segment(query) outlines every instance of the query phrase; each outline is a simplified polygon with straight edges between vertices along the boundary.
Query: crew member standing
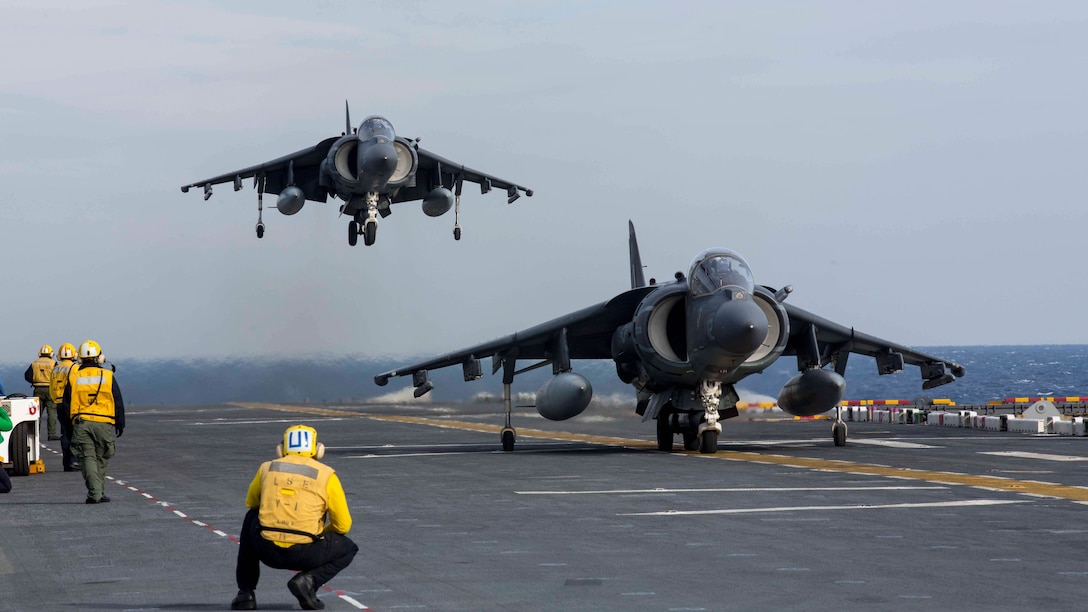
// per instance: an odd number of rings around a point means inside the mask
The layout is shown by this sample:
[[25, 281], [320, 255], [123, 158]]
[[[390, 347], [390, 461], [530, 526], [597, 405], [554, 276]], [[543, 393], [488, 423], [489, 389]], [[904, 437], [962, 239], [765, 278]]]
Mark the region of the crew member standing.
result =
[[80, 363], [77, 370], [69, 377], [65, 389], [63, 402], [71, 418], [73, 434], [71, 444], [74, 453], [77, 458], [87, 487], [87, 505], [110, 502], [103, 490], [109, 459], [115, 455], [114, 433], [118, 437], [122, 436], [125, 425], [124, 404], [112, 368], [104, 367], [101, 347], [95, 341], [87, 340], [80, 345], [78, 352]]
[[52, 371], [50, 389], [52, 401], [58, 406], [59, 417], [60, 439], [62, 451], [62, 463], [65, 472], [78, 471], [78, 465], [74, 459], [71, 449], [72, 428], [71, 419], [67, 406], [64, 402], [64, 391], [68, 381], [69, 374], [73, 369], [75, 358], [75, 347], [69, 343], [63, 343], [57, 351], [59, 362]]
[[52, 441], [60, 439], [58, 432], [56, 407], [51, 397], [50, 386], [52, 372], [56, 364], [53, 358], [53, 348], [47, 344], [40, 347], [39, 356], [29, 365], [24, 374], [25, 380], [33, 386], [33, 396], [39, 398], [42, 418], [46, 420], [48, 440]]
[[324, 603], [317, 598], [316, 590], [349, 565], [358, 551], [357, 545], [346, 536], [352, 523], [343, 488], [334, 470], [318, 461], [324, 455], [324, 446], [318, 443], [316, 430], [303, 425], [295, 425], [285, 431], [282, 444], [277, 447], [279, 459], [263, 463], [249, 486], [246, 501], [248, 511], [242, 525], [236, 571], [238, 593], [230, 607], [236, 610], [256, 610], [255, 590], [259, 579], [261, 562], [273, 568], [299, 571], [288, 583], [288, 587], [304, 610], [324, 609]]
[[[13, 430], [13, 424], [7, 412], [4, 408], [0, 407], [0, 432], [6, 432]], [[0, 493], [9, 493], [12, 487], [10, 479], [5, 469], [0, 464]], [[0, 395], [3, 395], [2, 390], [0, 386]]]

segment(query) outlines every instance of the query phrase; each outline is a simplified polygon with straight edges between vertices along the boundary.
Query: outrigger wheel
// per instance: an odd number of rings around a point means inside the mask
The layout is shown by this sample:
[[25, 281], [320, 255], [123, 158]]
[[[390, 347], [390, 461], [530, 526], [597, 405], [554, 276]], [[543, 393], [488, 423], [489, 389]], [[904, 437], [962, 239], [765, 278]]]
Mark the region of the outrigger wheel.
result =
[[516, 438], [515, 429], [508, 427], [504, 427], [501, 432], [501, 438], [503, 450], [506, 452], [510, 452], [514, 450], [514, 447]]
[[263, 238], [263, 236], [265, 232], [265, 227], [263, 223], [258, 223], [256, 226], [256, 234], [258, 238], [258, 239]]

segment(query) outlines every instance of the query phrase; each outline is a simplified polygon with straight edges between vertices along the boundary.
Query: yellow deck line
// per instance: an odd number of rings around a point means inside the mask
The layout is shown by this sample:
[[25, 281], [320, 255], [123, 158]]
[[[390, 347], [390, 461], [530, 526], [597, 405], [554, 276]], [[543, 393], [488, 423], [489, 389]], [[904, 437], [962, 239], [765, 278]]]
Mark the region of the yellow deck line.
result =
[[[889, 477], [1004, 491], [1020, 494], [1058, 498], [1088, 503], [1088, 488], [1082, 487], [998, 477], [894, 467], [845, 461], [720, 450], [715, 454], [701, 454], [695, 451], [681, 453], [703, 458], [793, 467], [797, 468]], [[330, 416], [344, 416], [482, 432], [499, 433], [502, 427], [494, 425], [419, 417], [380, 415], [322, 408], [256, 403], [232, 403], [236, 406]], [[517, 428], [517, 436], [556, 439], [643, 449], [655, 449], [657, 443], [644, 440]]]

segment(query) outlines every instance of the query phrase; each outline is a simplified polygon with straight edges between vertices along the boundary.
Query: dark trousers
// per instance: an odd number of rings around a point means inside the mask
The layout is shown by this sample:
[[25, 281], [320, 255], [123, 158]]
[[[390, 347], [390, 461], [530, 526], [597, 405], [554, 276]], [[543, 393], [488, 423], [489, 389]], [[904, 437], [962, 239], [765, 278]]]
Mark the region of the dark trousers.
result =
[[77, 465], [71, 447], [71, 439], [73, 435], [72, 423], [62, 418], [59, 419], [60, 437], [60, 441], [62, 452], [62, 463], [64, 468], [68, 468]]
[[273, 568], [307, 572], [313, 577], [315, 588], [325, 584], [349, 565], [358, 551], [357, 545], [346, 536], [335, 533], [326, 533], [322, 538], [311, 543], [293, 545], [287, 548], [280, 547], [260, 535], [257, 509], [250, 509], [245, 516], [242, 526], [236, 571], [237, 584], [240, 591], [255, 591], [259, 579], [261, 562]]
[[49, 386], [33, 386], [33, 396], [39, 398], [40, 404], [41, 418], [46, 421], [47, 436], [50, 438], [57, 436], [57, 408], [53, 401]]
[[6, 471], [3, 467], [0, 467], [0, 493], [9, 493], [12, 487], [10, 479]]

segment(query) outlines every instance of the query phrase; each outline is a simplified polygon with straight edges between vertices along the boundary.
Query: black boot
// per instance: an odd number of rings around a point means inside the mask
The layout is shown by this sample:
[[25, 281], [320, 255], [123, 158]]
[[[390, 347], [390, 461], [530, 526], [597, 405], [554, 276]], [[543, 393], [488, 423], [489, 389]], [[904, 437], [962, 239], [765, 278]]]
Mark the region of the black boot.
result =
[[240, 590], [231, 603], [231, 610], [253, 610], [257, 609], [255, 594], [253, 591], [248, 591]]
[[298, 600], [301, 607], [306, 610], [320, 610], [325, 608], [324, 603], [316, 597], [316, 589], [313, 578], [310, 574], [304, 572], [300, 572], [287, 582], [289, 590]]

